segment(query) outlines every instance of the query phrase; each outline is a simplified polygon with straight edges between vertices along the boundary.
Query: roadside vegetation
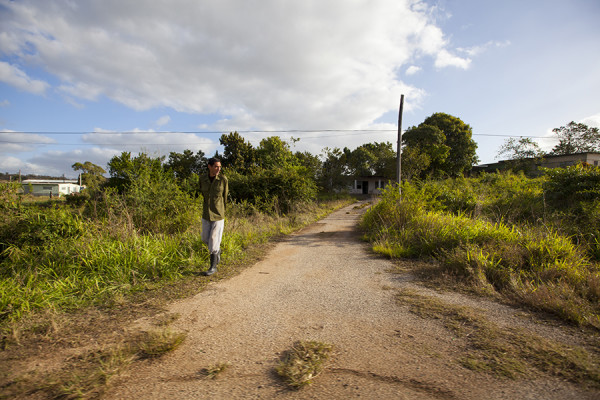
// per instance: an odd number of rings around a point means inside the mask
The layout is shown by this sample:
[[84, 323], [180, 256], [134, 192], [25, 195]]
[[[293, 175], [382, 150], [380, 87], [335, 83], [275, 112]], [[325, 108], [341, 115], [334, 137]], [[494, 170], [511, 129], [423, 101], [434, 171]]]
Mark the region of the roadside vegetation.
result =
[[[212, 280], [234, 275], [253, 259], [269, 241], [299, 229], [354, 201], [351, 196], [319, 194], [315, 181], [306, 177], [304, 169], [297, 165], [280, 165], [280, 170], [269, 175], [256, 165], [253, 176], [243, 175], [233, 169], [228, 172], [232, 197], [227, 209], [226, 227], [222, 241], [223, 259], [216, 277], [203, 277], [200, 273], [208, 266], [208, 252], [201, 238], [202, 201], [195, 192], [194, 175], [186, 177], [176, 176], [163, 160], [141, 155], [134, 157], [124, 152], [111, 161], [111, 178], [90, 180], [92, 184], [84, 193], [64, 199], [40, 200], [23, 196], [17, 183], [0, 183], [0, 365], [12, 367], [0, 369], [1, 397], [13, 398], [38, 393], [49, 398], [95, 398], [101, 395], [114, 377], [122, 373], [133, 361], [159, 357], [177, 348], [186, 339], [184, 334], [170, 330], [168, 324], [173, 320], [158, 321], [156, 329], [138, 332], [123, 332], [121, 324], [143, 315], [151, 317], [161, 311], [161, 303], [195, 293]], [[81, 347], [81, 351], [49, 368], [31, 368], [30, 359], [51, 357], [71, 347]], [[216, 376], [226, 369], [225, 364], [207, 368], [208, 376]], [[286, 167], [295, 172], [286, 175]]]
[[367, 212], [362, 222], [366, 238], [371, 241], [374, 250], [393, 258], [418, 258], [436, 261], [434, 274], [468, 287], [480, 294], [499, 296], [511, 302], [552, 314], [570, 323], [600, 329], [600, 239], [600, 168], [579, 165], [563, 169], [547, 170], [543, 177], [529, 178], [522, 174], [505, 173], [487, 174], [477, 177], [403, 183], [400, 194], [398, 187], [388, 188], [379, 203]]

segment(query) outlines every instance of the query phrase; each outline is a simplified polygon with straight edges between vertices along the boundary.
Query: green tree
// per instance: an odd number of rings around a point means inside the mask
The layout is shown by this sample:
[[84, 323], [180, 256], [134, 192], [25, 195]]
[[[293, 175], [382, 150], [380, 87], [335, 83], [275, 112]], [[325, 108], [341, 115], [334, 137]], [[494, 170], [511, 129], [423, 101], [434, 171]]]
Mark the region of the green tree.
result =
[[444, 144], [449, 147], [449, 152], [441, 167], [444, 174], [453, 177], [457, 177], [471, 170], [472, 166], [478, 162], [478, 158], [476, 154], [477, 145], [472, 138], [472, 128], [460, 119], [451, 115], [443, 113], [435, 113], [424, 120], [423, 124], [437, 127], [443, 132], [446, 138]]
[[343, 151], [346, 156], [346, 162], [349, 175], [358, 176], [370, 176], [374, 175], [374, 170], [373, 166], [376, 160], [376, 155], [368, 148], [363, 145], [356, 148], [355, 150], [351, 151], [345, 147]]
[[256, 151], [259, 166], [266, 169], [271, 169], [279, 167], [286, 167], [294, 164], [296, 160], [290, 148], [290, 145], [277, 136], [273, 136], [261, 140], [259, 146]]
[[191, 150], [187, 149], [182, 153], [170, 152], [168, 160], [164, 165], [165, 168], [172, 170], [176, 177], [181, 181], [187, 180], [194, 174], [198, 175], [206, 169], [206, 164], [207, 160], [204, 152], [200, 149], [195, 155]]
[[163, 166], [164, 156], [153, 158], [149, 157], [146, 153], [140, 153], [137, 157], [132, 157], [130, 152], [123, 152], [118, 156], [114, 156], [108, 163], [109, 172], [110, 176], [108, 184], [110, 187], [114, 187], [121, 192], [134, 180], [138, 178], [143, 173], [149, 173], [155, 177], [163, 174]]
[[363, 146], [371, 151], [376, 156], [372, 167], [374, 175], [379, 176], [383, 176], [390, 179], [394, 179], [396, 177], [397, 159], [397, 154], [391, 142], [376, 142], [372, 143], [368, 143]]
[[537, 143], [530, 138], [521, 137], [517, 140], [516, 138], [511, 138], [507, 139], [498, 152], [498, 157], [504, 157], [508, 159], [507, 163], [508, 167], [514, 171], [527, 171], [532, 169], [543, 157], [545, 153], [541, 149]]
[[322, 171], [322, 163], [318, 156], [316, 156], [306, 151], [305, 152], [301, 152], [297, 151], [299, 152], [294, 153], [295, 162], [293, 163], [305, 167], [308, 175], [313, 181], [317, 182], [320, 175]]
[[600, 151], [600, 130], [596, 127], [590, 127], [582, 123], [576, 123], [572, 121], [565, 126], [553, 129], [553, 132], [557, 135], [559, 142], [553, 149], [550, 154], [553, 155], [559, 155], [572, 154], [595, 151]]
[[447, 140], [446, 136], [440, 127], [423, 123], [416, 127], [410, 127], [402, 137], [404, 146], [402, 158], [402, 168], [405, 179], [409, 176], [414, 177], [424, 178], [428, 176], [440, 177], [446, 174], [446, 162], [451, 150], [450, 146], [446, 144]]
[[327, 147], [323, 149], [323, 156], [324, 160], [321, 174], [319, 178], [319, 183], [321, 187], [327, 191], [341, 190], [347, 187], [349, 182], [348, 175], [347, 158], [347, 154], [338, 148], [331, 149]]
[[402, 152], [401, 159], [401, 172], [403, 181], [410, 181], [416, 178], [427, 177], [427, 171], [431, 162], [430, 158], [426, 152], [421, 151], [421, 149], [416, 147], [405, 147]]
[[90, 161], [86, 161], [83, 163], [77, 162], [72, 165], [73, 171], [82, 171], [81, 176], [81, 180], [83, 185], [87, 186], [87, 188], [96, 188], [100, 186], [106, 179], [103, 175], [107, 172], [101, 167], [90, 162]]
[[220, 144], [224, 146], [223, 154], [221, 158], [224, 166], [229, 169], [233, 169], [239, 172], [244, 173], [250, 172], [256, 165], [257, 154], [253, 146], [248, 142], [236, 131], [226, 135], [222, 135], [220, 139]]
[[349, 175], [360, 176], [382, 176], [393, 179], [396, 173], [396, 154], [390, 142], [375, 142], [363, 144], [351, 152], [348, 148], [344, 148], [343, 153], [345, 153], [348, 172]]

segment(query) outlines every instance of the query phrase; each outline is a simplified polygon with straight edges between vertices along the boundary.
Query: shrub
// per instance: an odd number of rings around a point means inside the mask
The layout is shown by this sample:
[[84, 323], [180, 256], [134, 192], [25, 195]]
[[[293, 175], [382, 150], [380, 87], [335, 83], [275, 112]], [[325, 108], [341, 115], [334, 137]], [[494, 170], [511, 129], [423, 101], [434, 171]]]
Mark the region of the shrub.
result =
[[229, 180], [230, 191], [232, 200], [236, 202], [249, 202], [262, 211], [288, 214], [295, 204], [315, 200], [317, 193], [317, 185], [308, 175], [305, 167], [291, 166], [286, 168], [258, 169], [252, 174], [242, 175], [234, 171], [227, 172], [227, 176]]

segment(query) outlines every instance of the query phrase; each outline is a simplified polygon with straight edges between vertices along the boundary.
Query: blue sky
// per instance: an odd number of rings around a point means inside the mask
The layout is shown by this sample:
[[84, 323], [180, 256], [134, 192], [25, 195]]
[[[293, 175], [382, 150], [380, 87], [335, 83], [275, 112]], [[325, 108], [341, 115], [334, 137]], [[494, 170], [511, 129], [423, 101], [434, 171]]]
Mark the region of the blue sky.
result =
[[89, 161], [104, 167], [110, 158], [125, 151], [162, 155], [189, 149], [211, 155], [219, 149], [219, 135], [237, 130], [256, 146], [263, 137], [301, 138], [292, 148], [319, 155], [325, 147], [354, 148], [367, 142], [395, 142], [400, 94], [405, 94], [403, 128], [417, 125], [436, 111], [454, 115], [472, 127], [481, 163], [496, 161], [499, 148], [509, 136], [533, 136], [546, 151], [553, 147], [552, 130], [573, 121], [600, 127], [600, 2], [596, 0], [450, 0], [428, 1], [398, 0], [280, 0], [240, 1], [155, 0], [19, 1], [0, 0], [0, 171], [74, 177], [72, 163]]

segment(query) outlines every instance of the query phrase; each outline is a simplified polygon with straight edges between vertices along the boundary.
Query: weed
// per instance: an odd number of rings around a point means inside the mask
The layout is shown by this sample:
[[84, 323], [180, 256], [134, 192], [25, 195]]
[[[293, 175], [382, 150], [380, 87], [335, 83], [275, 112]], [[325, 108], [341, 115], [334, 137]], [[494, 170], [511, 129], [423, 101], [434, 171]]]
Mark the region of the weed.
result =
[[222, 363], [218, 363], [210, 366], [202, 370], [203, 375], [210, 379], [216, 379], [217, 377], [228, 369], [230, 365], [229, 363], [224, 362]]
[[73, 362], [69, 368], [53, 373], [39, 384], [40, 389], [48, 393], [53, 398], [65, 398], [69, 399], [80, 398], [92, 398], [99, 397], [109, 385], [111, 379], [120, 373], [125, 369], [134, 361], [135, 357], [127, 346], [119, 345], [107, 349], [91, 352], [80, 357]]
[[138, 354], [143, 358], [150, 358], [159, 357], [166, 353], [175, 350], [184, 340], [186, 336], [184, 333], [171, 331], [168, 327], [167, 329], [155, 330], [144, 333], [136, 345], [138, 349]]
[[283, 377], [286, 383], [294, 389], [298, 389], [311, 384], [313, 379], [321, 373], [324, 367], [324, 363], [328, 360], [332, 350], [332, 345], [314, 341], [298, 341], [290, 350], [285, 353], [283, 361], [276, 367], [276, 372]]

